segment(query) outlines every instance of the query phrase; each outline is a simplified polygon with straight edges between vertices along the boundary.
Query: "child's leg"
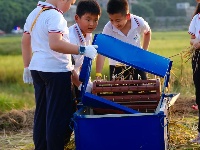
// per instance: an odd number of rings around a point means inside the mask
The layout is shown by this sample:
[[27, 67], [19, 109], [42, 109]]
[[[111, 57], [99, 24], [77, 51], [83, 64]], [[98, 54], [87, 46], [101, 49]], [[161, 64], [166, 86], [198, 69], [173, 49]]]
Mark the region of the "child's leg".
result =
[[[132, 80], [133, 79], [134, 71], [133, 67], [130, 68], [130, 66], [127, 66], [125, 67], [125, 66], [123, 66], [123, 70], [126, 70], [126, 71], [124, 71], [123, 76], [124, 76], [124, 80]], [[132, 77], [130, 78], [130, 77]], [[132, 79], [131, 78], [132, 78]]]
[[131, 74], [132, 76], [133, 74], [133, 68], [131, 67], [130, 69], [129, 66], [121, 66], [117, 67], [113, 65], [110, 65], [109, 68], [110, 72], [109, 70], [110, 80], [112, 80], [112, 76], [114, 75], [118, 75], [116, 76], [119, 77], [117, 76], [123, 72], [123, 74], [122, 74], [124, 78], [124, 80], [129, 80]]
[[[46, 140], [47, 145], [46, 145], [48, 150], [63, 150], [66, 140], [69, 140], [70, 136], [71, 136], [72, 130], [69, 125], [73, 114], [72, 107], [71, 86], [71, 72], [52, 73], [44, 72], [39, 72], [39, 74], [42, 80], [45, 81], [45, 87], [46, 95], [46, 100], [44, 106], [46, 105], [46, 119], [44, 118], [37, 123], [37, 132], [35, 129], [36, 134], [35, 135], [34, 141], [36, 145], [36, 147], [40, 146], [41, 142], [36, 143], [41, 139]], [[40, 112], [39, 112], [37, 116], [39, 116], [42, 111], [44, 107], [40, 106], [41, 111]], [[43, 130], [44, 123], [46, 126], [46, 131], [45, 129]], [[45, 134], [46, 132], [46, 135], [42, 136], [38, 134], [42, 134], [41, 133]], [[45, 150], [46, 149], [41, 149], [41, 150]], [[38, 149], [36, 150], [40, 150], [38, 147]], [[40, 99], [40, 97], [37, 98]], [[42, 118], [37, 118], [40, 119]]]
[[196, 71], [193, 76], [194, 83], [195, 87], [196, 101], [196, 103], [199, 107], [200, 103], [200, 69], [196, 70]]
[[198, 50], [196, 53], [195, 51], [195, 54], [192, 60], [193, 77], [193, 81], [195, 86], [196, 102], [197, 105], [200, 105], [200, 77], [199, 79], [200, 75], [200, 62], [199, 64], [200, 60], [200, 55]]
[[138, 80], [138, 75], [140, 75], [142, 80], [147, 80], [146, 72], [142, 71], [138, 69], [134, 69], [134, 78], [132, 79], [137, 80]]
[[[195, 87], [196, 101], [197, 107], [199, 110], [200, 106], [200, 77], [199, 79], [200, 75], [200, 63], [199, 52], [195, 52], [196, 55], [195, 56], [192, 61], [193, 77], [193, 79]], [[200, 113], [199, 111], [199, 115], [198, 130], [198, 135], [196, 139], [192, 140], [192, 142], [199, 143], [200, 143]]]
[[109, 65], [109, 69], [110, 81], [112, 80], [112, 76], [115, 75], [119, 76], [117, 75], [122, 72], [122, 67], [117, 67], [113, 65]]
[[51, 78], [46, 79], [48, 80], [46, 91], [47, 90], [47, 119], [47, 146], [48, 150], [63, 150], [66, 143], [70, 138], [72, 131], [72, 130], [69, 125], [70, 125], [71, 119], [73, 115], [73, 104], [71, 92], [71, 72], [63, 72], [59, 73], [50, 73], [50, 75], [46, 75]]
[[46, 94], [45, 83], [41, 78], [38, 72], [36, 71], [31, 71], [35, 92], [35, 96], [36, 106], [34, 120], [33, 135], [33, 139], [35, 147], [36, 150], [45, 150], [47, 149], [46, 136]]
[[197, 131], [198, 129], [198, 133], [200, 133], [200, 111], [198, 109], [199, 113], [199, 118], [198, 127]]
[[147, 80], [146, 72], [139, 70], [139, 75], [140, 75], [142, 80]]

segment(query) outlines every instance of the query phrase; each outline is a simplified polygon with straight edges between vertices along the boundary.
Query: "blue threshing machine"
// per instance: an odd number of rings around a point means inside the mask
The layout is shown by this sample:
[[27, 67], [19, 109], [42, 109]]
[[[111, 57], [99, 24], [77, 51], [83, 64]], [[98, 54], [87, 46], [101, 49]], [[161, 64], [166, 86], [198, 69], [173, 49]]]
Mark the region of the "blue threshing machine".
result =
[[[79, 78], [83, 83], [81, 104], [79, 104], [80, 108], [74, 115], [73, 119], [74, 123], [75, 140], [76, 150], [153, 150], [168, 150], [168, 111], [169, 105], [173, 105], [173, 104], [180, 94], [173, 94], [165, 93], [165, 89], [168, 85], [170, 74], [170, 70], [172, 66], [172, 61], [169, 59], [147, 51], [129, 44], [123, 42], [112, 37], [102, 34], [96, 34], [93, 44], [98, 45], [98, 53], [133, 67], [164, 78], [164, 82], [162, 86], [161, 91], [159, 94], [159, 98], [155, 106], [155, 108], [150, 111], [145, 111], [136, 107], [140, 105], [135, 105], [131, 108], [120, 104], [106, 98], [102, 97], [97, 94], [85, 93], [85, 89], [89, 79], [92, 63], [91, 59], [85, 57], [81, 72]], [[145, 81], [141, 84], [131, 84], [122, 83], [128, 85], [128, 89], [138, 89], [142, 86], [141, 91], [145, 90], [143, 87], [147, 85]], [[116, 110], [124, 113], [110, 113], [100, 114], [93, 111], [98, 109], [105, 110]], [[134, 100], [134, 92], [132, 96], [130, 101]], [[146, 98], [145, 102], [149, 102], [149, 98]], [[152, 87], [152, 82], [149, 86]], [[142, 94], [138, 97], [141, 98]], [[115, 87], [116, 90], [119, 87]], [[151, 100], [153, 101], [154, 96]]]

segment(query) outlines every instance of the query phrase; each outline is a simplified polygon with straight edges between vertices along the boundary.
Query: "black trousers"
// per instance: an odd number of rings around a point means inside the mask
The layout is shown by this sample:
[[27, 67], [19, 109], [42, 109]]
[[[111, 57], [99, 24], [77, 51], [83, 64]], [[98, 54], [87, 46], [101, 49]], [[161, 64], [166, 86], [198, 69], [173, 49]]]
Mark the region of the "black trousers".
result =
[[55, 72], [57, 73], [47, 72], [35, 71], [31, 70], [35, 92], [36, 106], [34, 118], [33, 137], [34, 144], [35, 146], [35, 150], [63, 150], [65, 144], [69, 141], [72, 131], [70, 124], [73, 113], [73, 105], [71, 87], [71, 72]]
[[[200, 108], [200, 52], [198, 51], [196, 51], [192, 59], [192, 64], [193, 76], [193, 80], [195, 87], [196, 105], [197, 103], [199, 110]], [[199, 113], [199, 119], [198, 130], [200, 134], [200, 111]]]
[[[113, 65], [109, 65], [109, 72], [110, 80], [112, 80], [112, 76], [117, 74], [117, 75], [122, 72], [123, 72], [124, 80], [128, 80], [130, 79], [130, 75], [132, 76], [133, 80], [139, 80], [138, 75], [140, 75], [142, 80], [147, 80], [146, 72], [142, 71], [138, 69], [136, 69], [132, 67], [130, 69], [126, 70], [126, 69], [130, 67], [128, 66], [121, 66], [117, 67]], [[124, 71], [125, 70], [127, 71]]]

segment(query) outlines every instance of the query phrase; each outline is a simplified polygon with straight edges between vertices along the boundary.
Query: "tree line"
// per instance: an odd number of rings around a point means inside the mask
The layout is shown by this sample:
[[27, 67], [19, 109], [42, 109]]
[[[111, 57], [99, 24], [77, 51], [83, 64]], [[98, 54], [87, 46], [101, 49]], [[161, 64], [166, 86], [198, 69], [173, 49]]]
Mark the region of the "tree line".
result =
[[153, 0], [149, 1], [145, 0], [138, 0], [139, 3], [137, 4], [133, 4], [132, 7], [132, 12], [140, 16], [145, 17], [154, 17], [171, 16], [185, 16], [186, 14], [186, 12], [182, 10], [177, 10], [176, 8], [176, 4], [179, 3], [187, 2], [190, 3], [190, 6], [195, 6], [197, 5], [195, 0]]
[[14, 26], [18, 26], [23, 27], [23, 26], [28, 15], [35, 7], [37, 3], [37, 0], [14, 0], [16, 1], [10, 0], [0, 0], [0, 29], [4, 31], [9, 32], [13, 29]]
[[[0, 0], [0, 29], [9, 33], [14, 26], [19, 26], [23, 28], [26, 19], [29, 13], [36, 7], [38, 0], [14, 0], [16, 1], [10, 0]], [[196, 4], [195, 0], [153, 0], [149, 1], [145, 0], [138, 0], [138, 4], [134, 4], [130, 7], [132, 8], [131, 12], [142, 17], [149, 17], [153, 18], [159, 16], [185, 16], [185, 12], [176, 9], [176, 3], [179, 2], [189, 2], [191, 6], [195, 6]], [[103, 23], [99, 23], [103, 25], [108, 20], [103, 17], [99, 20], [101, 21], [102, 19]], [[106, 10], [103, 10], [102, 16], [106, 15]]]

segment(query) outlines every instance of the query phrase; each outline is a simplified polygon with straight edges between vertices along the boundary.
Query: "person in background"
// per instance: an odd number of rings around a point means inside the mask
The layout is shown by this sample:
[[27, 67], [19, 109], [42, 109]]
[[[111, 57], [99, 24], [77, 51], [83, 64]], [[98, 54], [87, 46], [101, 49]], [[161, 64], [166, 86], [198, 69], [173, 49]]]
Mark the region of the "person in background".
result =
[[[73, 25], [69, 27], [69, 35], [70, 43], [72, 43], [81, 46], [91, 45], [92, 43], [92, 33], [96, 28], [98, 24], [99, 19], [101, 15], [101, 9], [99, 5], [96, 0], [80, 0], [77, 5], [75, 17], [74, 18], [76, 23]], [[80, 70], [83, 62], [84, 56], [82, 55], [75, 55], [74, 53], [73, 57], [74, 61], [74, 70], [78, 75], [80, 74]], [[87, 92], [91, 92], [92, 87], [92, 83], [90, 80], [86, 90]], [[75, 85], [75, 97], [78, 98], [79, 98], [79, 91], [77, 87]]]
[[[199, 111], [200, 106], [200, 71], [199, 64], [200, 66], [200, 51], [199, 53], [200, 47], [200, 18], [200, 0], [196, 0], [197, 4], [198, 3], [195, 11], [191, 22], [190, 23], [188, 32], [191, 36], [190, 43], [193, 47], [195, 50], [194, 54], [193, 52], [192, 61], [193, 79], [193, 80], [195, 87], [196, 103], [197, 104], [193, 105], [193, 108]], [[198, 133], [195, 139], [191, 140], [191, 142], [198, 143], [200, 143], [200, 112], [199, 112], [198, 129]]]
[[[131, 14], [130, 14], [129, 10], [128, 1], [126, 0], [109, 0], [107, 4], [107, 12], [110, 20], [105, 26], [102, 33], [113, 37], [122, 41], [142, 48], [145, 50], [147, 50], [150, 43], [151, 37], [151, 30], [147, 22], [142, 18], [138, 16]], [[113, 75], [114, 76], [117, 75], [123, 71], [124, 71], [123, 75], [124, 79], [130, 79], [130, 75], [132, 75], [134, 80], [138, 80], [138, 73], [141, 77], [141, 79], [145, 80], [147, 79], [146, 74], [146, 73], [140, 70], [127, 66], [116, 61], [111, 59], [109, 59], [109, 68], [110, 80], [114, 79]], [[105, 57], [99, 54], [98, 54], [96, 62], [96, 77], [97, 79], [101, 79], [102, 75], [102, 71], [105, 59]], [[141, 46], [141, 44], [141, 36], [143, 36], [143, 41]], [[132, 69], [127, 69], [127, 68], [131, 68]]]
[[34, 118], [33, 137], [35, 148], [35, 150], [63, 150], [65, 144], [69, 141], [72, 131], [69, 125], [73, 114], [72, 107], [71, 82], [72, 71], [74, 68], [71, 61], [71, 54], [80, 54], [88, 57], [94, 59], [98, 51], [91, 45], [85, 46], [79, 46], [69, 43], [69, 31], [67, 27], [67, 23], [62, 14], [70, 9], [71, 5], [75, 3], [75, 0], [47, 0], [44, 2], [39, 1], [36, 8], [28, 15], [24, 27], [24, 32], [22, 38], [22, 54], [24, 66], [24, 70], [23, 77], [24, 83], [33, 83], [35, 92], [35, 99], [36, 105]]

